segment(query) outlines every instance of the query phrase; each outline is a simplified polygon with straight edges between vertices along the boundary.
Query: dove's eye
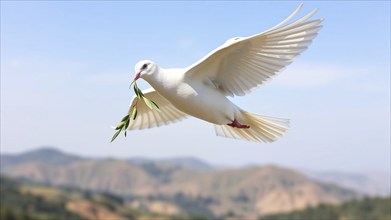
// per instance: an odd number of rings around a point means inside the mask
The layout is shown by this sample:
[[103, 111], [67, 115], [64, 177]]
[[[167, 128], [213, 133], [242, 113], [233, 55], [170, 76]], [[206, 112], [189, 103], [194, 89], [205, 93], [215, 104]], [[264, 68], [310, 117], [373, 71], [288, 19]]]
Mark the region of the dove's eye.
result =
[[143, 64], [143, 67], [142, 65], [141, 70], [145, 70], [148, 66], [148, 64]]

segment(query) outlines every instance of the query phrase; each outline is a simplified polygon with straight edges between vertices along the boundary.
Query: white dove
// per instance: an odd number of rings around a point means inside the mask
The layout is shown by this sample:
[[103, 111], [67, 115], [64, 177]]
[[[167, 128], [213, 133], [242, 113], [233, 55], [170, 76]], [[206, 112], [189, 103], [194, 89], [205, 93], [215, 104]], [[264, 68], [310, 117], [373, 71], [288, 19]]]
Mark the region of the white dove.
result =
[[[190, 115], [213, 124], [217, 135], [232, 138], [260, 142], [272, 142], [285, 133], [288, 128], [289, 120], [252, 114], [240, 108], [230, 101], [226, 96], [242, 96], [252, 91], [276, 74], [293, 61], [300, 53], [304, 51], [316, 36], [321, 27], [322, 19], [307, 21], [317, 12], [317, 8], [305, 16], [293, 22], [286, 24], [302, 9], [302, 3], [290, 16], [274, 27], [264, 32], [248, 37], [236, 37], [229, 40], [197, 62], [187, 68], [165, 69], [160, 67], [152, 61], [146, 60], [138, 62], [135, 66], [136, 75], [134, 81], [141, 78], [147, 81], [153, 88], [143, 91], [145, 97], [154, 101], [159, 106], [161, 111], [150, 110], [145, 103], [138, 103], [138, 117], [128, 126], [127, 130], [149, 128], [163, 125], [178, 121]], [[136, 103], [137, 98], [135, 95], [130, 106]]]

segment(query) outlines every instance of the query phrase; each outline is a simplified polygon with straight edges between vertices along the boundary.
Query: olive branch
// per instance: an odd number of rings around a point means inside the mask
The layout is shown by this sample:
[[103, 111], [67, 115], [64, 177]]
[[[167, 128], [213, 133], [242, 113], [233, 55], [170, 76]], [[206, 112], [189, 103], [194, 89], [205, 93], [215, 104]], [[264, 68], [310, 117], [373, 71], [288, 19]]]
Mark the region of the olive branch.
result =
[[113, 136], [111, 140], [112, 143], [118, 136], [121, 132], [122, 131], [124, 131], [124, 135], [126, 139], [127, 132], [127, 128], [129, 127], [131, 119], [134, 120], [136, 119], [138, 113], [137, 108], [137, 107], [139, 100], [143, 100], [148, 107], [152, 110], [156, 110], [160, 112], [159, 106], [153, 101], [145, 97], [145, 96], [142, 92], [138, 87], [136, 82], [134, 82], [134, 84], [133, 88], [137, 98], [135, 102], [130, 108], [128, 114], [123, 117], [120, 122], [116, 127], [115, 130], [117, 130], [116, 132]]

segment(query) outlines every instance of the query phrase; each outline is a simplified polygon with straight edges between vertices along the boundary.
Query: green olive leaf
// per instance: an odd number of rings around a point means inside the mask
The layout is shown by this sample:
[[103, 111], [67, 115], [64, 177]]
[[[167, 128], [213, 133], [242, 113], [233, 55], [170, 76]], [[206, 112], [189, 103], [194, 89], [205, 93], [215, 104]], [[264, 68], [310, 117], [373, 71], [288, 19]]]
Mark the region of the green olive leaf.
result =
[[136, 86], [137, 88], [136, 83], [133, 88], [134, 88], [134, 91], [137, 97], [140, 98], [140, 96], [137, 89], [136, 90]]
[[130, 115], [128, 114], [122, 118], [121, 122], [125, 122], [129, 119]]
[[160, 113], [160, 108], [159, 107], [154, 101], [150, 100], [149, 100], [153, 105], [155, 110], [159, 111]]
[[144, 95], [140, 89], [138, 88], [137, 83], [134, 83], [134, 91], [137, 97], [140, 99], [143, 97], [144, 97]]
[[136, 106], [133, 108], [132, 115], [133, 120], [135, 120], [137, 116], [137, 112], [138, 114], [137, 110]]
[[123, 129], [125, 130], [125, 134], [126, 132], [127, 127], [128, 128], [130, 123], [130, 119], [128, 119], [125, 123], [125, 125]]
[[116, 139], [119, 134], [120, 134], [121, 130], [118, 130], [113, 136], [111, 140], [112, 143], [115, 139]]
[[121, 121], [117, 126], [115, 129], [116, 130], [122, 130], [123, 126], [124, 128], [125, 122], [126, 121]]
[[[127, 128], [129, 127], [130, 123], [130, 119], [131, 117], [134, 121], [136, 118], [138, 113], [137, 108], [137, 99], [136, 102], [134, 106], [132, 106], [133, 110], [132, 108], [127, 115], [122, 118], [120, 122], [115, 129], [116, 131], [111, 140], [112, 143], [115, 140], [122, 130], [124, 130], [124, 135], [126, 139], [127, 133]], [[136, 95], [138, 99], [143, 99], [143, 100], [148, 107], [153, 110], [156, 110], [160, 112], [160, 109], [158, 105], [153, 101], [145, 97], [141, 90], [138, 87], [136, 82], [134, 82], [134, 84], [133, 88]]]
[[[124, 130], [125, 132], [126, 133], [126, 129], [129, 126], [130, 122], [130, 116], [128, 113], [127, 115], [123, 117], [121, 121], [117, 126], [117, 127], [114, 129], [118, 131], [113, 135], [113, 136], [111, 140], [112, 143], [115, 140], [122, 130]], [[125, 137], [126, 135], [125, 133]]]
[[143, 97], [143, 99], [145, 103], [150, 109], [154, 109], [154, 104], [150, 101], [152, 100], [146, 99], [148, 98]]

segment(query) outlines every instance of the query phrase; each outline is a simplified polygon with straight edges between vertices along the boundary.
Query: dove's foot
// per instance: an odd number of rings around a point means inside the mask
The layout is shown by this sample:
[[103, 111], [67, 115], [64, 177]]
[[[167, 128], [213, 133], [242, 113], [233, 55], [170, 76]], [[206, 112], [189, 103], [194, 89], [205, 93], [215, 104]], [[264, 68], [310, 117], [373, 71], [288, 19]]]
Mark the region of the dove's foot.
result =
[[228, 125], [235, 128], [243, 128], [247, 129], [251, 127], [248, 125], [243, 125], [239, 123], [235, 118], [232, 122], [233, 123], [226, 124]]

